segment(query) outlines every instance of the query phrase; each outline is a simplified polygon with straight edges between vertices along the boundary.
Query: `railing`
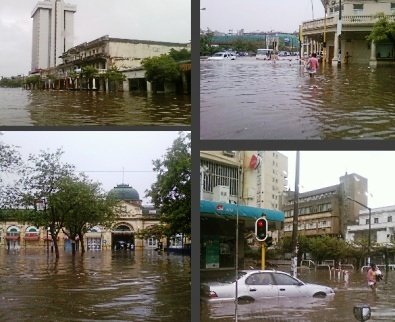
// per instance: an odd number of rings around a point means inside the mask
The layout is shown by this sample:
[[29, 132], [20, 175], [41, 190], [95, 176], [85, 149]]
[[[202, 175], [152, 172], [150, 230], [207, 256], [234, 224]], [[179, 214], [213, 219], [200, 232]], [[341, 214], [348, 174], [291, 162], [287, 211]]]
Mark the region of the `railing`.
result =
[[[342, 17], [342, 21], [343, 25], [348, 24], [346, 25], [355, 24], [371, 24], [375, 23], [378, 19], [376, 15], [347, 15]], [[315, 29], [324, 28], [325, 23], [325, 19], [323, 17], [322, 19], [318, 19], [310, 21], [304, 22], [302, 26], [304, 30], [308, 30]], [[339, 17], [327, 17], [326, 22], [326, 26], [328, 27], [336, 25]], [[386, 15], [386, 16], [390, 22], [395, 22], [395, 15]]]

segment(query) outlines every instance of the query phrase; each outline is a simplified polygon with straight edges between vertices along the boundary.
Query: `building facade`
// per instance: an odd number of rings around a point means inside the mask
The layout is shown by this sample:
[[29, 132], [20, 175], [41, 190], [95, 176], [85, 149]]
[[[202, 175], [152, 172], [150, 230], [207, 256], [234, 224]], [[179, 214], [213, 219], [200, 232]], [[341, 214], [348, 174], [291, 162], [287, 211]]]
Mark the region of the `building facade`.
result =
[[[49, 75], [53, 75], [56, 80], [52, 82], [54, 87], [61, 88], [72, 88], [72, 80], [70, 76], [72, 72], [80, 73], [83, 67], [92, 66], [98, 70], [98, 74], [92, 78], [92, 83], [88, 84], [84, 84], [85, 88], [102, 90], [108, 88], [108, 81], [99, 76], [105, 73], [111, 68], [115, 68], [124, 74], [126, 78], [121, 87], [124, 91], [137, 90], [152, 91], [151, 84], [145, 80], [145, 72], [141, 63], [144, 58], [159, 56], [163, 54], [168, 54], [171, 49], [179, 50], [184, 49], [190, 50], [190, 44], [184, 43], [175, 43], [128, 39], [112, 38], [107, 35], [96, 39], [73, 47], [62, 53], [62, 61], [57, 65], [56, 69], [47, 71]], [[182, 72], [182, 79], [184, 87], [188, 89], [188, 74], [190, 79], [191, 68], [190, 64], [180, 64], [180, 69]], [[81, 88], [79, 76], [74, 87]], [[168, 83], [163, 86], [170, 86]], [[162, 91], [166, 91], [165, 87]]]
[[[388, 207], [383, 207], [371, 209], [371, 226], [370, 233], [372, 246], [374, 244], [383, 246], [395, 243], [395, 206], [386, 206]], [[367, 240], [369, 231], [369, 210], [363, 210], [359, 212], [358, 224], [347, 226], [346, 240], [350, 242], [358, 241], [362, 239]]]
[[76, 11], [76, 6], [65, 3], [63, 0], [48, 0], [44, 1], [39, 1], [33, 10], [31, 16], [33, 20], [32, 51], [32, 56], [31, 73], [37, 72], [42, 69], [46, 69], [57, 66], [62, 61], [60, 57], [66, 51], [73, 46], [74, 32], [74, 14]]
[[279, 209], [279, 199], [283, 192], [287, 184], [287, 175], [288, 161], [286, 157], [280, 153], [275, 151], [202, 151], [200, 155], [201, 157], [201, 170], [206, 169], [201, 174], [201, 200], [220, 201], [234, 203], [240, 202], [244, 205], [261, 208], [274, 209]]
[[[234, 269], [236, 256], [235, 252], [237, 247], [239, 269], [249, 265], [244, 253], [247, 243], [257, 247], [254, 235], [254, 224], [257, 219], [265, 215], [269, 223], [269, 234], [273, 239], [274, 244], [278, 242], [278, 232], [284, 219], [284, 214], [274, 208], [277, 198], [271, 198], [272, 192], [278, 189], [272, 189], [273, 178], [277, 178], [272, 169], [281, 169], [284, 165], [283, 160], [279, 163], [279, 156], [278, 152], [236, 151], [200, 151], [200, 183], [201, 199], [200, 204], [201, 254], [200, 267], [205, 277], [218, 270]], [[266, 180], [270, 182], [270, 195], [268, 199], [261, 198], [265, 188], [264, 184]], [[268, 208], [262, 207], [265, 202]], [[236, 230], [239, 234], [236, 240]], [[264, 170], [267, 165], [268, 169]], [[257, 206], [259, 201], [260, 207]]]
[[367, 0], [363, 1], [347, 0], [341, 0], [341, 10], [339, 0], [321, 0], [327, 14], [322, 18], [304, 22], [301, 27], [302, 53], [308, 55], [314, 52], [323, 52], [324, 57], [324, 61], [336, 65], [339, 63], [368, 63], [374, 66], [378, 64], [395, 63], [394, 44], [389, 40], [385, 40], [378, 43], [370, 42], [365, 38], [370, 34], [374, 24], [377, 20], [376, 13], [383, 13], [391, 22], [395, 21], [395, 4], [394, 0]]
[[[161, 242], [165, 246], [165, 240], [160, 241], [152, 237], [141, 239], [135, 235], [138, 231], [160, 223], [159, 213], [154, 207], [142, 205], [138, 192], [133, 188], [126, 184], [120, 184], [113, 188], [109, 193], [119, 202], [117, 206], [117, 218], [110, 230], [101, 226], [93, 226], [84, 236], [84, 242], [87, 250], [120, 249], [120, 248], [153, 249], [158, 248], [158, 243]], [[52, 238], [50, 232], [44, 227], [36, 227], [31, 225], [10, 220], [6, 221], [0, 223], [0, 248], [6, 248], [10, 250], [17, 250], [23, 248], [44, 248], [52, 246]], [[60, 248], [64, 247], [67, 250], [71, 250], [71, 242], [65, 234], [61, 231], [58, 236], [58, 243]]]
[[[358, 219], [359, 211], [364, 208], [352, 200], [354, 200], [364, 205], [367, 205], [367, 179], [357, 174], [346, 174], [340, 178], [339, 184], [303, 193], [299, 193], [298, 204], [298, 234], [311, 237], [316, 236], [326, 235], [345, 238], [347, 231], [347, 226], [355, 223]], [[288, 191], [283, 195], [282, 202], [282, 209], [285, 215], [284, 230], [284, 236], [291, 236], [293, 228], [294, 203], [295, 193], [292, 191]]]

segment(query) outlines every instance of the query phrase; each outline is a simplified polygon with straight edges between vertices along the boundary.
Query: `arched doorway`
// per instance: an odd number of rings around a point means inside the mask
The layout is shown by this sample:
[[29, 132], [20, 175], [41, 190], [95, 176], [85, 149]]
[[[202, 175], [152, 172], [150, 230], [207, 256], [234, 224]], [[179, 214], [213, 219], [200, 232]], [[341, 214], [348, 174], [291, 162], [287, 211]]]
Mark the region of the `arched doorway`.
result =
[[20, 247], [20, 228], [14, 225], [9, 227], [8, 226], [6, 233], [7, 249], [10, 250], [18, 250]]
[[134, 249], [134, 245], [135, 245], [133, 229], [131, 226], [125, 223], [121, 223], [116, 225], [112, 231], [112, 241], [111, 245], [113, 250], [128, 249]]

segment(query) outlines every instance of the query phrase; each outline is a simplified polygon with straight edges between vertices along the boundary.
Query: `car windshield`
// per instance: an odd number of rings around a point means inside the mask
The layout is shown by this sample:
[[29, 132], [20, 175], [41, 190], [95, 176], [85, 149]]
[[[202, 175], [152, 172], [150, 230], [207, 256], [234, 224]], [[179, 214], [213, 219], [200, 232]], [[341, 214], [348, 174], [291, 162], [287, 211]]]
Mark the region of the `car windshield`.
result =
[[[215, 279], [216, 282], [225, 283], [227, 283], [231, 284], [231, 283], [235, 282], [235, 272], [231, 272]], [[238, 272], [238, 276], [237, 278], [238, 280], [242, 277], [248, 273], [241, 271]]]
[[218, 53], [214, 54], [214, 57], [222, 57], [223, 55], [223, 53]]

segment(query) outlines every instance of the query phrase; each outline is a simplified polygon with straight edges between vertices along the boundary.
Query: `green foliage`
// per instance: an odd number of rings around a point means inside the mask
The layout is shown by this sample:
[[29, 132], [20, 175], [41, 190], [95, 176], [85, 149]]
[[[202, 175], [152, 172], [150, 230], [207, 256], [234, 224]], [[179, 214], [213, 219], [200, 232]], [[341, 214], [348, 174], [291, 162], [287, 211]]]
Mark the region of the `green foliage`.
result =
[[394, 44], [395, 44], [395, 21], [391, 22], [384, 14], [385, 13], [378, 13], [376, 16], [378, 19], [373, 26], [371, 33], [367, 36], [367, 40], [378, 42], [382, 41], [389, 40]]
[[151, 198], [156, 207], [161, 209], [161, 221], [168, 225], [169, 235], [174, 235], [178, 233], [182, 233], [186, 235], [190, 235], [191, 227], [191, 139], [190, 133], [186, 134], [180, 133], [178, 138], [174, 141], [172, 146], [167, 152], [162, 160], [153, 160], [153, 166], [154, 170], [157, 174], [156, 182], [151, 186], [151, 190], [147, 191], [147, 195]]
[[[64, 152], [60, 149], [53, 153], [42, 151], [37, 155], [30, 155], [27, 164], [21, 172], [22, 176], [16, 189], [19, 189], [19, 200], [16, 200], [17, 204], [24, 206], [29, 209], [34, 209], [34, 218], [31, 218], [31, 222], [39, 226], [49, 227], [54, 242], [56, 257], [59, 258], [59, 251], [57, 243], [57, 236], [64, 225], [65, 217], [71, 205], [65, 207], [59, 207], [57, 192], [58, 193], [65, 178], [75, 178], [74, 173], [74, 166], [60, 162], [61, 157]], [[44, 200], [44, 206], [42, 210], [37, 209], [37, 202]]]
[[92, 226], [101, 225], [108, 227], [112, 225], [116, 217], [114, 212], [115, 204], [115, 200], [109, 198], [101, 191], [100, 184], [91, 182], [83, 175], [78, 178], [65, 177], [61, 180], [57, 191], [52, 199], [53, 205], [57, 208], [61, 208], [67, 210], [64, 219], [63, 232], [72, 240], [76, 240], [77, 236], [82, 244], [82, 252], [84, 252], [83, 236]]
[[164, 237], [168, 237], [172, 236], [167, 225], [157, 224], [156, 224], [143, 229], [141, 229], [136, 233], [136, 237], [142, 239], [146, 239], [152, 237], [157, 238], [155, 239], [159, 240]]
[[201, 34], [200, 37], [200, 55], [203, 56], [209, 56], [213, 54], [213, 49], [212, 45], [213, 33], [208, 32], [204, 34]]
[[159, 56], [153, 57], [144, 58], [142, 61], [142, 65], [146, 71], [145, 76], [147, 80], [153, 83], [162, 83], [165, 81], [173, 81], [178, 79], [181, 74], [178, 65], [174, 59], [168, 55], [163, 54]]
[[169, 53], [169, 56], [175, 60], [176, 61], [181, 61], [190, 60], [191, 58], [191, 52], [185, 48], [180, 50], [176, 50], [172, 48]]
[[119, 71], [117, 67], [113, 66], [111, 67], [110, 67], [104, 75], [104, 77], [108, 79], [110, 81], [123, 81], [127, 78], [126, 77], [123, 73]]
[[20, 77], [15, 77], [7, 78], [5, 77], [0, 79], [0, 87], [4, 87], [13, 88], [21, 87], [23, 83], [23, 79]]
[[93, 66], [89, 66], [91, 65], [83, 67], [81, 72], [81, 76], [86, 78], [89, 79], [95, 76], [98, 72], [98, 70]]
[[40, 75], [34, 75], [30, 76], [26, 78], [25, 79], [24, 83], [27, 84], [31, 84], [35, 85], [39, 83], [40, 83], [41, 79]]

